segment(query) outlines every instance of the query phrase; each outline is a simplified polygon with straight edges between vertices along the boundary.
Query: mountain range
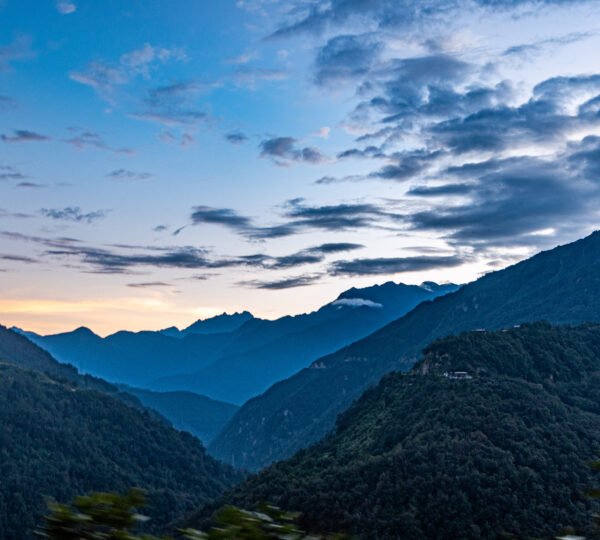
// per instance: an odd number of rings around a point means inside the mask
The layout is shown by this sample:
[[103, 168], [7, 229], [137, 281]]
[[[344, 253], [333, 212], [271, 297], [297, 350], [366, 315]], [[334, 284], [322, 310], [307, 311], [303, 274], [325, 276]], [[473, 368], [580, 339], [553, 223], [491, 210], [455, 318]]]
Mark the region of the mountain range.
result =
[[287, 458], [325, 436], [334, 427], [337, 416], [344, 411], [366, 390], [391, 371], [407, 371], [414, 365], [422, 348], [435, 339], [468, 330], [501, 328], [530, 321], [544, 320], [557, 324], [574, 324], [589, 321], [600, 321], [600, 232], [595, 232], [586, 238], [542, 253], [503, 270], [490, 273], [454, 292], [420, 304], [410, 312], [367, 337], [319, 359], [293, 376], [274, 385], [262, 394], [246, 402], [209, 446], [209, 451], [218, 458], [242, 468], [257, 470], [275, 461]]
[[80, 376], [73, 367], [58, 363], [47, 353], [23, 337], [0, 326], [0, 445], [2, 477], [0, 484], [0, 540], [30, 539], [31, 532], [46, 509], [45, 497], [66, 501], [79, 494], [91, 491], [125, 490], [134, 485], [146, 490], [149, 496], [154, 526], [161, 527], [190, 511], [203, 502], [218, 495], [241, 479], [241, 475], [207, 455], [197, 438], [174, 429], [161, 417], [143, 408], [136, 398], [123, 393], [112, 385], [89, 376]]
[[600, 441], [600, 324], [590, 324], [577, 327], [555, 327], [543, 322], [500, 331], [476, 331], [438, 340], [426, 348], [421, 360], [409, 373], [389, 373], [338, 419], [336, 430], [319, 443], [265, 469], [192, 517], [187, 524], [204, 527], [214, 509], [228, 503], [253, 510], [263, 501], [302, 513], [302, 524], [313, 532], [347, 532], [353, 537], [372, 539], [490, 540], [500, 538], [554, 538], [570, 526], [583, 535], [590, 532], [594, 507], [585, 494], [595, 483], [589, 461], [596, 459]]
[[264, 391], [274, 383], [292, 375], [318, 358], [367, 335], [411, 310], [419, 303], [458, 289], [456, 285], [428, 283], [417, 286], [389, 282], [382, 285], [345, 291], [334, 301], [311, 313], [284, 317], [273, 321], [254, 318], [247, 312], [220, 316], [195, 323], [181, 332], [172, 328], [157, 332], [119, 332], [102, 339], [85, 327], [71, 332], [46, 336], [23, 332], [32, 341], [47, 350], [59, 360], [78, 366], [80, 370], [113, 382], [159, 391], [190, 391], [221, 401], [239, 404]]

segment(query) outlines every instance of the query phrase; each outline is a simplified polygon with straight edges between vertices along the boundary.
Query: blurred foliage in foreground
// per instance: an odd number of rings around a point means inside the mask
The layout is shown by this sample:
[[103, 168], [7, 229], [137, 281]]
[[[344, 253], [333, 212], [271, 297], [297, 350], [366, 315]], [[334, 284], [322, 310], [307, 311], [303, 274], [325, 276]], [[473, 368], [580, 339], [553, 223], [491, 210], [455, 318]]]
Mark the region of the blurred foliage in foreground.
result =
[[[160, 540], [169, 540], [169, 537], [158, 537], [144, 534], [140, 532], [148, 518], [137, 512], [146, 503], [143, 491], [134, 489], [125, 494], [97, 493], [78, 497], [70, 504], [49, 503], [50, 513], [45, 519], [45, 524], [35, 532], [36, 537], [51, 540]], [[263, 506], [259, 512], [251, 512], [227, 505], [219, 511], [215, 518], [216, 526], [206, 532], [189, 529], [179, 531], [177, 538], [192, 540], [262, 540], [272, 539], [299, 540], [340, 539], [340, 536], [325, 537], [310, 535], [298, 529], [296, 523], [298, 515], [281, 511], [277, 507]]]

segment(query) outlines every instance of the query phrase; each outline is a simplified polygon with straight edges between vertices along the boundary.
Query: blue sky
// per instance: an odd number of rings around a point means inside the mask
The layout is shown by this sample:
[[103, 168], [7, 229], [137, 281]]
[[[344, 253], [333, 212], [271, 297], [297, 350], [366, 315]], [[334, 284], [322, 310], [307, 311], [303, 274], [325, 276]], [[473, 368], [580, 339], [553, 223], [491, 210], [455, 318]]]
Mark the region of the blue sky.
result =
[[600, 2], [500, 0], [331, 0], [247, 0], [210, 2], [198, 0], [0, 0], [0, 321], [48, 333], [85, 324], [100, 332], [185, 325], [197, 318], [245, 308], [265, 318], [315, 309], [347, 288], [392, 280], [417, 283], [427, 280], [465, 282], [536, 252], [584, 235], [597, 228], [600, 197], [600, 57]]

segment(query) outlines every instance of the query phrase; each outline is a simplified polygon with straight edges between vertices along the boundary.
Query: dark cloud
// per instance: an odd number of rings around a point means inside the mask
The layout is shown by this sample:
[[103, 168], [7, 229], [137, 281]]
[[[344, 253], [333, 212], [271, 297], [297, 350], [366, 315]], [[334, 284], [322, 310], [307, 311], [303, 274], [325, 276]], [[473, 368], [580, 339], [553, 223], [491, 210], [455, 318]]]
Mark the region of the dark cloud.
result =
[[398, 152], [388, 157], [392, 163], [387, 165], [378, 170], [373, 172], [368, 175], [369, 178], [377, 178], [385, 180], [404, 181], [411, 179], [423, 173], [440, 157], [445, 153], [442, 151], [436, 151], [432, 152], [423, 149], [414, 151]]
[[402, 257], [394, 258], [377, 258], [346, 260], [336, 261], [330, 265], [329, 271], [334, 275], [349, 275], [353, 276], [370, 275], [382, 275], [421, 271], [459, 266], [465, 263], [465, 259], [459, 255], [445, 256], [423, 256]]
[[20, 130], [14, 130], [12, 135], [2, 134], [0, 136], [0, 140], [7, 143], [39, 142], [46, 141], [50, 140], [50, 137], [46, 136], [30, 130], [18, 129]]
[[370, 203], [341, 204], [333, 205], [311, 206], [306, 205], [303, 200], [288, 201], [284, 215], [290, 220], [289, 224], [295, 229], [317, 229], [329, 231], [341, 231], [351, 229], [367, 228], [375, 226], [377, 222], [383, 219], [394, 219], [393, 215], [380, 206]]
[[352, 81], [366, 76], [375, 64], [382, 48], [380, 43], [371, 35], [341, 35], [330, 39], [320, 50], [315, 61], [315, 82], [319, 85], [337, 84], [344, 81]]
[[44, 208], [40, 210], [40, 214], [46, 217], [57, 220], [77, 222], [81, 222], [90, 224], [94, 222], [106, 218], [108, 211], [106, 210], [101, 210], [85, 213], [78, 207], [66, 207], [61, 209], [48, 209]]
[[110, 172], [106, 175], [109, 179], [120, 181], [134, 181], [145, 180], [149, 179], [153, 176], [151, 173], [143, 172], [138, 172], [126, 169], [120, 168], [122, 169], [117, 169]]
[[[496, 162], [492, 171], [472, 178], [476, 183], [471, 188], [468, 201], [463, 204], [452, 206], [443, 206], [410, 215], [408, 219], [412, 228], [420, 231], [442, 233], [444, 238], [459, 245], [475, 245], [483, 248], [503, 245], [507, 247], [526, 246], [542, 242], [541, 235], [580, 229], [600, 202], [600, 193], [597, 186], [590, 185], [585, 178], [588, 166], [583, 155], [579, 156], [579, 170], [574, 170], [570, 163], [579, 152], [575, 152], [550, 162], [540, 158], [524, 157]], [[595, 164], [600, 154], [589, 148], [590, 163]]]
[[224, 226], [238, 232], [246, 232], [252, 228], [252, 222], [250, 218], [241, 215], [231, 209], [225, 208], [216, 208], [205, 206], [197, 206], [193, 208], [191, 219], [193, 225], [206, 224], [212, 224]]
[[327, 160], [316, 147], [299, 147], [297, 139], [290, 137], [276, 137], [264, 140], [260, 144], [260, 156], [264, 158], [269, 158], [279, 165], [286, 165], [292, 162], [304, 162], [313, 164], [317, 164]]
[[303, 199], [294, 199], [286, 203], [281, 211], [282, 223], [270, 226], [260, 226], [250, 217], [242, 215], [230, 208], [216, 208], [204, 206], [194, 207], [191, 217], [192, 225], [211, 224], [220, 225], [250, 239], [262, 240], [286, 237], [306, 231], [317, 230], [336, 232], [366, 228], [380, 227], [382, 221], [396, 221], [398, 217], [381, 206], [370, 203], [344, 203], [335, 205], [311, 206], [306, 204]]
[[320, 279], [320, 275], [308, 275], [304, 276], [292, 277], [274, 280], [267, 280], [263, 281], [259, 280], [252, 280], [240, 282], [239, 285], [256, 289], [269, 290], [282, 290], [307, 286], [314, 284]]
[[39, 261], [30, 257], [17, 255], [4, 254], [0, 254], [0, 259], [5, 261], [22, 263], [31, 264], [38, 263]]
[[171, 286], [169, 283], [157, 281], [153, 281], [155, 282], [147, 282], [131, 283], [127, 284], [127, 287], [134, 288], [150, 288], [167, 287]]
[[245, 134], [239, 131], [235, 131], [229, 133], [225, 135], [225, 139], [230, 143], [238, 145], [243, 143], [249, 140], [249, 137]]
[[366, 158], [370, 159], [377, 158], [386, 158], [387, 156], [381, 147], [371, 145], [362, 149], [354, 148], [346, 150], [337, 154], [337, 159], [358, 158]]
[[445, 185], [433, 186], [415, 186], [409, 189], [407, 193], [409, 195], [423, 197], [439, 197], [459, 195], [467, 195], [473, 191], [473, 186], [468, 184], [443, 184]]

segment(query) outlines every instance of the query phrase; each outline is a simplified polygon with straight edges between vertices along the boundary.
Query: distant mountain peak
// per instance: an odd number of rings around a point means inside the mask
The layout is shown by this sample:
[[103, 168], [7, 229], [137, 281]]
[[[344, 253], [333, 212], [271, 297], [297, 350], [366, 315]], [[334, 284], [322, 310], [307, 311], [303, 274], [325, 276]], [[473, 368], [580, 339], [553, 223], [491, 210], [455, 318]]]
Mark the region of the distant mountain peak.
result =
[[244, 323], [255, 318], [250, 312], [244, 310], [241, 312], [235, 312], [231, 314], [224, 312], [219, 315], [205, 319], [199, 319], [191, 325], [182, 330], [182, 334], [203, 334], [226, 333], [234, 331], [241, 327]]
[[73, 331], [73, 334], [79, 334], [96, 335], [92, 330], [87, 327], [83, 326], [80, 326]]

